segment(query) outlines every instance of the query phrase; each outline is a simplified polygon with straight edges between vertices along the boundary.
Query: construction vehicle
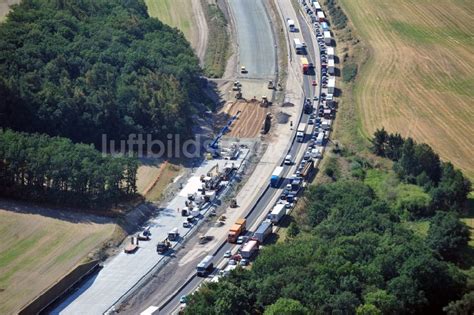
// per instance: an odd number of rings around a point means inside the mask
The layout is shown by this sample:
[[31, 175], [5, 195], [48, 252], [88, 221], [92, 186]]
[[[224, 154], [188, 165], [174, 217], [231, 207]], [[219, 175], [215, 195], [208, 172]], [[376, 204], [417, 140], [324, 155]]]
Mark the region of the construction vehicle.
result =
[[157, 248], [157, 252], [160, 254], [162, 254], [166, 252], [171, 246], [171, 244], [168, 239], [163, 240], [165, 241], [159, 242], [158, 241]]
[[305, 74], [309, 74], [310, 70], [309, 62], [308, 62], [307, 58], [303, 57], [300, 58], [300, 59], [302, 67], [302, 73]]
[[261, 103], [263, 107], [268, 107], [269, 103], [268, 98], [266, 96], [262, 96], [262, 101]]
[[124, 249], [124, 252], [128, 254], [135, 253], [139, 246], [139, 242], [138, 238], [134, 237], [131, 237], [131, 241], [130, 244], [126, 245]]
[[241, 88], [241, 83], [239, 81], [235, 81], [233, 84], [233, 91], [239, 91]]
[[236, 242], [238, 237], [244, 232], [245, 232], [246, 226], [246, 219], [240, 218], [235, 223], [230, 229], [228, 236], [228, 242], [233, 243], [235, 243]]
[[263, 134], [265, 134], [269, 132], [271, 125], [271, 113], [267, 113], [265, 118], [263, 124], [261, 132]]
[[175, 241], [179, 239], [180, 236], [180, 232], [179, 234], [178, 228], [174, 228], [172, 231], [168, 232], [168, 239], [171, 241]]
[[272, 80], [269, 80], [267, 87], [269, 89], [274, 89], [274, 84]]
[[209, 235], [200, 235], [199, 238], [199, 244], [204, 244], [214, 239], [214, 237]]
[[151, 239], [151, 236], [150, 227], [146, 227], [138, 236], [138, 240], [141, 241], [147, 241]]

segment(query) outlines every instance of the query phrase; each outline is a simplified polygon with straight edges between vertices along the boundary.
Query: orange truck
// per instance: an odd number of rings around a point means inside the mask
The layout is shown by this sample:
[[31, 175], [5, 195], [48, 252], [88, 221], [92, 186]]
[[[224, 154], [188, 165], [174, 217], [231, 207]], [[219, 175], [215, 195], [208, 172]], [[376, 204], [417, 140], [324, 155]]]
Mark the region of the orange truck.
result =
[[302, 57], [301, 56], [301, 60], [302, 70], [303, 74], [308, 74], [310, 70], [310, 65], [307, 59], [308, 58]]
[[245, 231], [246, 227], [246, 219], [240, 218], [235, 223], [231, 228], [228, 235], [228, 242], [233, 243], [235, 243], [240, 235]]

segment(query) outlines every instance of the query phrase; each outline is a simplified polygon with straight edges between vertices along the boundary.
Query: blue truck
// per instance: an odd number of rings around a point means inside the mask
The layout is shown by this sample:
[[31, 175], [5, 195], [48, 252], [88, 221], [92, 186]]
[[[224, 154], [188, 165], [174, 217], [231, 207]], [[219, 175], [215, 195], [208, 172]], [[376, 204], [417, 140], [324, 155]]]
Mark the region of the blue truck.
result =
[[282, 174], [284, 169], [283, 166], [278, 166], [274, 171], [271, 176], [270, 183], [271, 187], [275, 187], [274, 188], [278, 187], [281, 179]]

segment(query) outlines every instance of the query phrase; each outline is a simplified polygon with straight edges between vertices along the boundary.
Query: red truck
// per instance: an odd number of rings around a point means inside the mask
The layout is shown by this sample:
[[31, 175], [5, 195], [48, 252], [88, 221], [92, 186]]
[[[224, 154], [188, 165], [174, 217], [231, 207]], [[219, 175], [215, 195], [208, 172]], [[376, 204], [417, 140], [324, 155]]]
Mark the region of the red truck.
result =
[[301, 58], [302, 70], [303, 74], [308, 74], [310, 70], [310, 65], [307, 59], [308, 58], [302, 57]]
[[233, 243], [235, 243], [240, 235], [245, 231], [246, 227], [246, 219], [240, 218], [235, 223], [231, 228], [228, 235], [228, 242]]

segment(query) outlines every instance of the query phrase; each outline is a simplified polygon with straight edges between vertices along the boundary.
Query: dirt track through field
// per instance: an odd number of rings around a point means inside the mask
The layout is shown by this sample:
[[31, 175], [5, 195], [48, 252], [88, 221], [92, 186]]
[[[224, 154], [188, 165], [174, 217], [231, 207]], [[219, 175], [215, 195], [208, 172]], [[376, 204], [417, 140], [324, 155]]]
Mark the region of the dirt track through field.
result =
[[260, 102], [256, 101], [244, 102], [246, 101], [239, 101], [237, 102], [229, 103], [224, 107], [223, 112], [227, 113], [229, 117], [235, 115], [240, 111], [240, 113], [237, 120], [233, 122], [230, 132], [226, 134], [226, 136], [244, 138], [253, 138], [258, 136], [263, 125], [264, 120], [267, 112], [270, 112], [269, 108], [267, 108], [260, 106]]
[[356, 99], [362, 120], [363, 128], [369, 136], [375, 129], [383, 127], [390, 131], [413, 137], [416, 141], [429, 143], [443, 159], [451, 161], [472, 179], [474, 178], [474, 32], [474, 2], [459, 0], [434, 1], [403, 0], [357, 1], [343, 0], [344, 7], [363, 41], [370, 45], [372, 57], [360, 73], [356, 90]]

